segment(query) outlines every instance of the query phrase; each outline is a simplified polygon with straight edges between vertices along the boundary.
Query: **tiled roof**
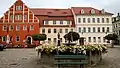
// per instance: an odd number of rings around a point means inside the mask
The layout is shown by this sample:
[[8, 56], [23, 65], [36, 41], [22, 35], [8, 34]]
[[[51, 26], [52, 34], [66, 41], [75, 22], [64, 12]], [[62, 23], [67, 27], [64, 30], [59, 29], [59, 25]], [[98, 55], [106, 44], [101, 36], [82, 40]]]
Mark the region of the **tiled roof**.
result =
[[36, 15], [41, 15], [54, 16], [72, 16], [73, 15], [71, 9], [54, 9], [40, 8], [31, 8], [30, 10]]
[[[73, 9], [74, 13], [77, 15], [83, 14], [81, 12], [81, 10], [84, 10], [84, 15], [92, 15], [91, 12], [92, 8], [95, 12], [95, 15], [99, 15], [103, 14], [102, 12], [102, 10], [100, 10], [90, 7], [74, 7], [70, 8]], [[114, 15], [111, 13], [105, 12], [104, 14], [107, 15]]]

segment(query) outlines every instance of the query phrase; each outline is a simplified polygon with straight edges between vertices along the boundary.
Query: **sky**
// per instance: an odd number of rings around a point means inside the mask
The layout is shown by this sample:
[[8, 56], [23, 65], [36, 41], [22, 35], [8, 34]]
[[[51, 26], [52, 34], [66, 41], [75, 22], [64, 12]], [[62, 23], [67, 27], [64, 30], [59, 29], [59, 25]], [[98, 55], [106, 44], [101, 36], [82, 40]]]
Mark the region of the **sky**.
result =
[[[119, 9], [120, 3], [119, 5], [120, 1], [120, 0], [21, 0], [30, 8], [63, 8], [78, 7], [92, 7], [100, 10], [103, 9], [108, 12], [115, 14], [116, 15], [119, 11], [120, 13], [120, 7]], [[16, 0], [0, 0], [1, 1], [0, 4], [0, 17], [4, 15], [4, 14], [9, 8], [11, 6], [15, 3]]]

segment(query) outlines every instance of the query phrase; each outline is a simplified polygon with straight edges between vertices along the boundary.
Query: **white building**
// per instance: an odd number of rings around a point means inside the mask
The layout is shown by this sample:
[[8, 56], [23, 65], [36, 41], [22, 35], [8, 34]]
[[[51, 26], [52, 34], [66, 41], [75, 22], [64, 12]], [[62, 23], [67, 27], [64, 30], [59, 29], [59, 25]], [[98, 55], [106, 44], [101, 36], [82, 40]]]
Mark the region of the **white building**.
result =
[[84, 43], [87, 44], [106, 44], [106, 40], [104, 38], [107, 34], [112, 33], [112, 16], [113, 14], [103, 11], [105, 10], [100, 10], [90, 7], [72, 7], [71, 9], [74, 15], [75, 23], [75, 31], [77, 31], [80, 35], [80, 37], [84, 37], [85, 38]]
[[120, 44], [120, 13], [118, 13], [116, 17], [113, 17], [113, 23], [112, 21], [113, 25], [113, 32], [118, 35], [118, 41], [115, 42], [119, 44]]

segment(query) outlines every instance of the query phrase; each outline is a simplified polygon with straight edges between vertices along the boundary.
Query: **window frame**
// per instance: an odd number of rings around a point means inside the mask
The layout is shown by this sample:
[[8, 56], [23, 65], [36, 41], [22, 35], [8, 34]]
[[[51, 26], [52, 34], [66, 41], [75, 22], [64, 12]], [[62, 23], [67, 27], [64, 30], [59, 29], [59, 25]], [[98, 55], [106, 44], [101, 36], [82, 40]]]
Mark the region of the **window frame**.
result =
[[30, 30], [34, 30], [34, 25], [30, 25]]
[[83, 23], [86, 23], [86, 18], [83, 18]]
[[48, 33], [51, 33], [51, 29], [48, 29]]
[[57, 33], [57, 29], [54, 29], [54, 33]]
[[7, 25], [3, 25], [2, 29], [3, 31], [7, 31]]
[[9, 28], [10, 31], [14, 30], [14, 26], [12, 25], [10, 25]]
[[23, 9], [22, 6], [16, 6], [16, 10], [22, 10]]
[[16, 42], [20, 42], [20, 36], [16, 36]]
[[16, 31], [20, 31], [20, 25], [16, 25]]
[[2, 36], [2, 42], [6, 42], [7, 38], [6, 36]]
[[66, 33], [68, 33], [68, 29], [66, 27], [65, 32]]
[[24, 31], [27, 30], [27, 25], [23, 25], [23, 29]]
[[100, 29], [100, 27], [98, 27], [98, 31], [96, 32], [101, 32]]

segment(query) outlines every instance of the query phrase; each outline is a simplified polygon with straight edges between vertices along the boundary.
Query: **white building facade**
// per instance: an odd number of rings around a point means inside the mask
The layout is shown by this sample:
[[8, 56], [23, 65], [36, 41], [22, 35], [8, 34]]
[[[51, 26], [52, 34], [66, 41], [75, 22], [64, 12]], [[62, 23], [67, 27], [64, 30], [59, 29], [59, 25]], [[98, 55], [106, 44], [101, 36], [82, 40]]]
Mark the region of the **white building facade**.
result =
[[[63, 21], [63, 24], [60, 24], [60, 21], [56, 21], [56, 23], [53, 23], [53, 21], [48, 21], [47, 25], [51, 25], [54, 26], [54, 27], [42, 27], [42, 28], [40, 28], [40, 33], [44, 34], [45, 33], [47, 35], [47, 40], [46, 41], [48, 41], [50, 43], [55, 45], [57, 45], [57, 43], [58, 41], [57, 40], [58, 40], [58, 33], [60, 34], [60, 39], [62, 43], [65, 43], [64, 35], [70, 32], [70, 31], [76, 31], [74, 30], [75, 27], [71, 27], [72, 24], [71, 23], [72, 23], [72, 21]], [[62, 27], [62, 26], [68, 26], [68, 27]], [[44, 25], [46, 25], [44, 20]], [[61, 28], [60, 25], [61, 25]], [[59, 25], [57, 26], [57, 25]], [[68, 23], [69, 22], [69, 23]], [[69, 26], [68, 25], [69, 25]], [[56, 26], [56, 27], [55, 27]], [[58, 27], [59, 26], [59, 27]]]
[[106, 35], [112, 33], [112, 14], [110, 13], [104, 12], [104, 10], [99, 10], [89, 7], [72, 7], [71, 9], [74, 15], [75, 23], [75, 31], [79, 33], [80, 35], [80, 37], [84, 37], [85, 38], [84, 40], [84, 44], [105, 44], [107, 43], [105, 39], [104, 38]]

